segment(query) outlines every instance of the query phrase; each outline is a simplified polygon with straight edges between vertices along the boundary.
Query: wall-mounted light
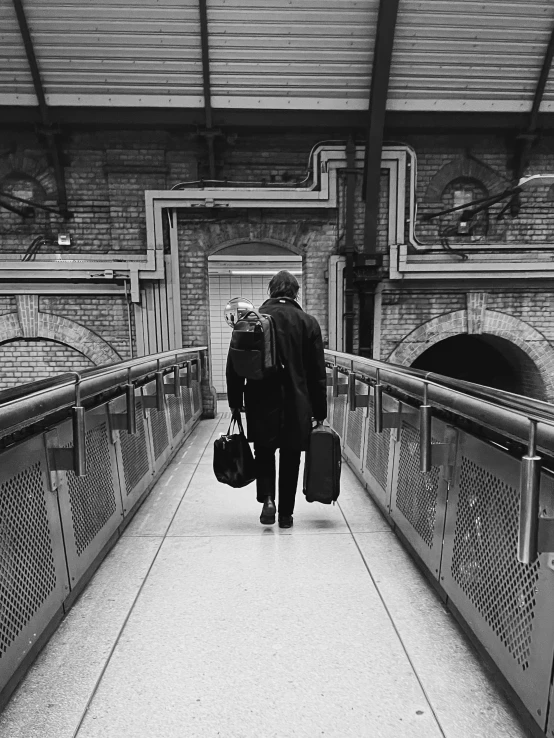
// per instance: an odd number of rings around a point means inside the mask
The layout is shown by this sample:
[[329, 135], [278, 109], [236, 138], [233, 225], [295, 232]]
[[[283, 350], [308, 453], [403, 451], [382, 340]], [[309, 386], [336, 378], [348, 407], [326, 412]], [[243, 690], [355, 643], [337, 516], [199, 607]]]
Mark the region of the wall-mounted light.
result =
[[71, 246], [71, 237], [69, 233], [61, 232], [59, 232], [57, 238], [57, 242], [60, 247], [62, 247], [66, 248], [70, 246]]

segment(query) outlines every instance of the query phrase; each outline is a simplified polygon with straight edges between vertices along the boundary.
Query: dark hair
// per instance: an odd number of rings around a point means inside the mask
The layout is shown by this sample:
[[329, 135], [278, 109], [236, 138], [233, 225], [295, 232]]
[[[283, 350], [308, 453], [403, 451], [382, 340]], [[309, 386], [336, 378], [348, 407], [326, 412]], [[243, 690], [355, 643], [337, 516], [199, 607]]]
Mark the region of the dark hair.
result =
[[299, 284], [295, 276], [286, 270], [282, 270], [272, 277], [268, 287], [268, 291], [271, 298], [282, 297], [287, 297], [292, 299], [296, 299], [299, 289]]

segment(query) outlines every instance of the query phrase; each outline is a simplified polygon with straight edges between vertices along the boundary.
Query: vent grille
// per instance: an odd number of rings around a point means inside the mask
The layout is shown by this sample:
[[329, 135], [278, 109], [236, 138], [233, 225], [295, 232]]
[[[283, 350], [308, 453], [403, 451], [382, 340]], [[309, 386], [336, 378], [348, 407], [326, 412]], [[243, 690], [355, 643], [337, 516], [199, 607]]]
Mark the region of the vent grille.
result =
[[356, 457], [361, 458], [361, 449], [363, 429], [364, 415], [362, 408], [356, 408], [356, 410], [352, 412], [348, 411], [347, 434], [347, 444]]
[[540, 567], [538, 560], [531, 565], [520, 564], [516, 556], [518, 537], [519, 499], [518, 491], [469, 459], [462, 457], [459, 494], [451, 569], [452, 577], [476, 608], [522, 670], [527, 671], [529, 665], [536, 601], [535, 597]]
[[172, 436], [174, 438], [178, 435], [182, 428], [181, 409], [179, 399], [172, 395], [167, 395], [167, 400], [170, 416]]
[[419, 440], [419, 432], [404, 424], [402, 428], [398, 481], [396, 493], [396, 507], [405, 517], [428, 547], [432, 548], [433, 543], [437, 504], [439, 473], [438, 467], [433, 467], [429, 473], [425, 474], [420, 471]]
[[135, 402], [135, 407], [137, 422], [137, 434], [133, 436], [125, 432], [120, 432], [120, 442], [122, 454], [126, 492], [128, 496], [149, 470], [149, 464], [145, 431], [142, 406], [142, 402], [139, 400]]
[[168, 433], [167, 428], [165, 410], [160, 410], [152, 409], [150, 416], [152, 431], [155, 459], [157, 460], [169, 445]]
[[368, 422], [366, 458], [365, 463], [366, 468], [374, 477], [385, 491], [388, 487], [388, 480], [389, 462], [391, 438], [391, 429], [385, 429], [379, 434], [374, 431], [375, 414], [374, 409], [373, 400], [371, 400]]
[[57, 582], [47, 510], [45, 505], [43, 479], [39, 462], [13, 476], [0, 486], [0, 659], [55, 589]]
[[86, 432], [87, 474], [83, 477], [76, 477], [73, 471], [67, 471], [67, 477], [75, 541], [77, 552], [79, 557], [116, 511], [116, 504], [106, 422], [103, 422]]

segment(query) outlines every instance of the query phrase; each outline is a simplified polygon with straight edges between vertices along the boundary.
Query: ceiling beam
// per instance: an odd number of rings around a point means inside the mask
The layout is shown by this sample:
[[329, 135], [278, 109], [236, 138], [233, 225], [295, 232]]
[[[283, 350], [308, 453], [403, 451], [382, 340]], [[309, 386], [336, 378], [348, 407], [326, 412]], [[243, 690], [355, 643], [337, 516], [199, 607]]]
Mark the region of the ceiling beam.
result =
[[376, 32], [370, 92], [364, 179], [364, 198], [366, 203], [364, 229], [364, 251], [368, 254], [374, 254], [376, 250], [380, 180], [380, 170], [390, 72], [399, 0], [380, 0]]
[[[183, 130], [187, 125], [192, 133], [205, 123], [205, 114], [203, 108], [187, 109], [68, 106], [68, 107], [49, 106], [49, 115], [53, 125], [90, 130], [101, 130], [107, 128]], [[361, 139], [366, 130], [368, 113], [363, 111], [274, 110], [227, 109], [212, 108], [212, 120], [215, 127], [256, 129], [262, 131], [289, 129], [293, 131], [304, 128], [306, 134], [323, 129], [326, 133], [330, 130], [346, 140], [351, 132], [355, 130]], [[517, 133], [524, 129], [528, 123], [529, 113], [476, 112], [394, 111], [386, 112], [384, 138], [429, 133], [436, 134], [467, 133]], [[0, 106], [0, 130], [24, 127], [31, 131], [40, 121], [40, 114], [35, 106]], [[554, 131], [554, 114], [542, 112], [538, 116], [537, 130], [541, 130], [541, 135], [552, 135]]]
[[53, 128], [46, 99], [33, 43], [22, 2], [22, 0], [12, 0], [29, 65], [39, 109], [40, 118], [42, 125], [41, 133], [45, 136], [52, 161], [57, 188], [59, 210], [64, 218], [69, 217], [64, 170], [56, 133]]
[[204, 134], [206, 139], [208, 150], [209, 169], [210, 179], [214, 181], [216, 177], [213, 120], [211, 97], [211, 83], [210, 66], [209, 43], [209, 35], [206, 0], [199, 0], [200, 26], [201, 49], [204, 103], [205, 125], [205, 130]]

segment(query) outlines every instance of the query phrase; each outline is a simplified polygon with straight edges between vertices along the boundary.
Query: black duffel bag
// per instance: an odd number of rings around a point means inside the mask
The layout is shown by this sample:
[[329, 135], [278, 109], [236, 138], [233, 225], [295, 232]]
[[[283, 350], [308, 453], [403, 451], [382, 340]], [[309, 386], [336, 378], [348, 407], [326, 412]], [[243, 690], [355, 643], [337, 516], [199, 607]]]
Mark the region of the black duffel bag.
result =
[[[249, 444], [244, 433], [241, 418], [240, 411], [236, 410], [233, 414], [227, 433], [220, 436], [214, 443], [213, 469], [216, 477], [220, 482], [235, 488], [242, 488], [256, 479], [254, 458]], [[234, 424], [238, 426], [239, 432], [232, 435], [231, 431]]]

